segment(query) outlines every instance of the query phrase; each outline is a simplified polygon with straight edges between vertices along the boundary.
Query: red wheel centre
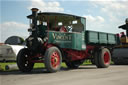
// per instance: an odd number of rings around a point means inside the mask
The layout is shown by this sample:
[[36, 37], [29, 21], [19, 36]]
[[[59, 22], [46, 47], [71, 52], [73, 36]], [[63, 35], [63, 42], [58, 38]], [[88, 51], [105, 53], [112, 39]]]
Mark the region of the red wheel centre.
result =
[[108, 52], [105, 52], [104, 55], [104, 63], [107, 64], [110, 62], [110, 57]]
[[60, 63], [60, 56], [58, 52], [53, 52], [51, 55], [51, 63], [52, 67], [56, 68]]

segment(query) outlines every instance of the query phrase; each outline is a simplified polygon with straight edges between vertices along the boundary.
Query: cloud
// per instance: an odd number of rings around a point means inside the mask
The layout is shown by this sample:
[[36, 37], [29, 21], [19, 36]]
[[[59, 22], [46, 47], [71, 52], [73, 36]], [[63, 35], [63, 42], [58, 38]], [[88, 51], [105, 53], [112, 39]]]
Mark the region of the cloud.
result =
[[128, 1], [126, 0], [115, 0], [109, 1], [111, 0], [107, 1], [106, 0], [98, 1], [93, 1], [91, 0], [94, 5], [95, 7], [95, 5], [100, 6], [101, 13], [102, 12], [106, 14], [104, 15], [107, 15], [109, 17], [110, 21], [114, 21], [119, 22], [119, 18], [122, 16], [128, 17], [128, 10], [127, 12], [128, 5]]
[[109, 13], [114, 14], [119, 16], [124, 15], [128, 15], [128, 11], [127, 10], [128, 6], [128, 2], [120, 2], [122, 1], [118, 2], [120, 1], [117, 1], [113, 2], [109, 2], [99, 3], [102, 7], [103, 5], [102, 11], [109, 14]]
[[86, 29], [89, 30], [102, 32], [113, 33], [119, 33], [123, 31], [125, 30], [119, 29], [118, 30], [119, 23], [117, 26], [116, 24], [105, 21], [105, 18], [101, 16], [97, 16], [87, 15], [82, 16], [86, 18]]
[[107, 1], [128, 1], [126, 0], [85, 0], [88, 1], [104, 1], [102, 2]]
[[86, 17], [88, 21], [92, 23], [97, 22], [103, 23], [105, 21], [103, 17], [99, 16], [95, 16], [95, 17], [91, 15], [84, 15], [85, 19]]
[[[5, 28], [3, 29], [9, 29], [7, 28], [11, 29], [21, 29], [22, 28], [23, 29], [27, 27], [28, 27], [28, 25], [21, 23], [13, 21], [9, 21], [11, 22], [5, 22], [0, 25], [3, 27]], [[17, 27], [18, 27], [19, 28], [17, 28]]]
[[92, 16], [92, 14], [86, 16], [87, 20], [87, 29], [91, 30], [100, 31], [112, 33], [118, 33], [122, 31], [123, 31], [125, 30], [118, 29], [118, 26], [122, 24], [124, 24], [125, 17], [126, 19], [128, 16], [128, 10], [127, 12], [128, 5], [128, 1], [126, 0], [89, 0], [92, 5], [95, 9], [97, 11], [92, 10], [91, 13], [93, 13], [93, 15], [96, 13], [98, 15], [96, 16]]
[[11, 22], [2, 22], [4, 23], [0, 24], [1, 30], [0, 28], [1, 32], [1, 37], [0, 42], [4, 42], [8, 37], [16, 35], [17, 36], [25, 37], [28, 36], [27, 28], [30, 27], [28, 25], [21, 23], [13, 21], [9, 21]]
[[37, 8], [41, 10], [43, 12], [63, 12], [64, 10], [60, 5], [60, 3], [56, 1], [47, 2], [43, 0], [30, 0], [31, 4], [28, 8], [29, 9], [33, 8]]
[[[105, 21], [103, 17], [99, 16], [86, 15], [82, 16], [85, 17], [87, 20], [86, 24], [87, 22], [87, 29], [91, 30], [100, 31], [98, 30], [103, 30], [104, 24]], [[96, 28], [98, 29], [95, 29]]]

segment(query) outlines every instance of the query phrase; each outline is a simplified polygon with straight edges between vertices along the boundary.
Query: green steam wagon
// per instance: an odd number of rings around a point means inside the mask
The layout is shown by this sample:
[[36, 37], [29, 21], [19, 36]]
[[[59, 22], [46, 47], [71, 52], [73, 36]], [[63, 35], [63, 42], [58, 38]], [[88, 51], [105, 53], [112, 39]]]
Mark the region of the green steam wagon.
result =
[[22, 49], [18, 54], [17, 59], [17, 64], [21, 72], [28, 72], [32, 70], [33, 68], [34, 63], [40, 63], [40, 62], [44, 63], [46, 68], [48, 72], [54, 72], [58, 71], [61, 67], [61, 62], [65, 62], [68, 68], [77, 68], [85, 61], [83, 60], [89, 59], [99, 68], [106, 68], [110, 65], [111, 59], [111, 49], [116, 43], [116, 35], [114, 34], [99, 32], [86, 30], [86, 18], [78, 16], [60, 13], [54, 13], [48, 12], [38, 13], [38, 9], [37, 8], [33, 8], [32, 10], [32, 14], [26, 17], [30, 19], [30, 28], [27, 30], [30, 32], [30, 36], [26, 39], [26, 44], [27, 48]]

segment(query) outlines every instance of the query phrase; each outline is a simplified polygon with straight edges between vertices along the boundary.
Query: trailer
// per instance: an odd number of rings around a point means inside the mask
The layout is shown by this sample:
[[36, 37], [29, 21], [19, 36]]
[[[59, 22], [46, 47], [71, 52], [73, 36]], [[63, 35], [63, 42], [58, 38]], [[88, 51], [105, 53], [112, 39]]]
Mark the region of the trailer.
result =
[[112, 53], [113, 57], [112, 55], [112, 62], [113, 60], [114, 64], [119, 65], [128, 65], [128, 18], [125, 20], [125, 24], [118, 27], [125, 30], [126, 30], [126, 36], [124, 32], [120, 33], [122, 34], [117, 34], [117, 44], [114, 48]]
[[38, 13], [38, 9], [37, 8], [33, 8], [32, 10], [32, 14], [26, 17], [31, 20], [30, 21], [30, 28], [27, 30], [30, 32], [30, 36], [26, 39], [26, 44], [27, 48], [21, 49], [17, 57], [17, 64], [21, 72], [28, 72], [32, 70], [34, 65], [34, 63], [44, 63], [46, 68], [48, 72], [57, 72], [61, 67], [61, 62], [65, 62], [68, 68], [74, 69], [79, 67], [86, 59], [89, 59], [94, 62], [94, 63], [97, 67], [98, 68], [105, 68], [109, 67], [111, 60], [111, 51], [112, 47], [116, 44], [116, 35], [114, 34], [101, 32], [93, 31], [86, 30], [86, 18], [78, 16], [67, 14], [62, 13], [42, 12]]

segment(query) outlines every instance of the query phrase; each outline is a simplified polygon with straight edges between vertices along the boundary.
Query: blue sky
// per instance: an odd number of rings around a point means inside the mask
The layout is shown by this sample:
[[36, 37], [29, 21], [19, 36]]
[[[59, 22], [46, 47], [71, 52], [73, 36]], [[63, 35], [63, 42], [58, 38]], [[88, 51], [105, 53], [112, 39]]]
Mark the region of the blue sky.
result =
[[87, 21], [87, 30], [93, 30], [97, 31], [113, 33], [117, 33], [123, 31], [123, 30], [118, 29], [118, 26], [122, 24], [124, 24], [125, 18], [127, 18], [128, 16], [128, 10], [127, 12], [128, 4], [128, 0], [1, 0], [0, 3], [0, 42], [1, 42], [5, 41], [7, 37], [14, 35], [16, 35], [24, 37], [28, 36], [27, 28], [29, 28], [29, 20], [25, 17], [31, 13], [30, 9], [33, 7], [36, 7], [43, 12], [45, 11], [52, 12], [59, 12], [72, 14], [81, 16], [86, 17]]

